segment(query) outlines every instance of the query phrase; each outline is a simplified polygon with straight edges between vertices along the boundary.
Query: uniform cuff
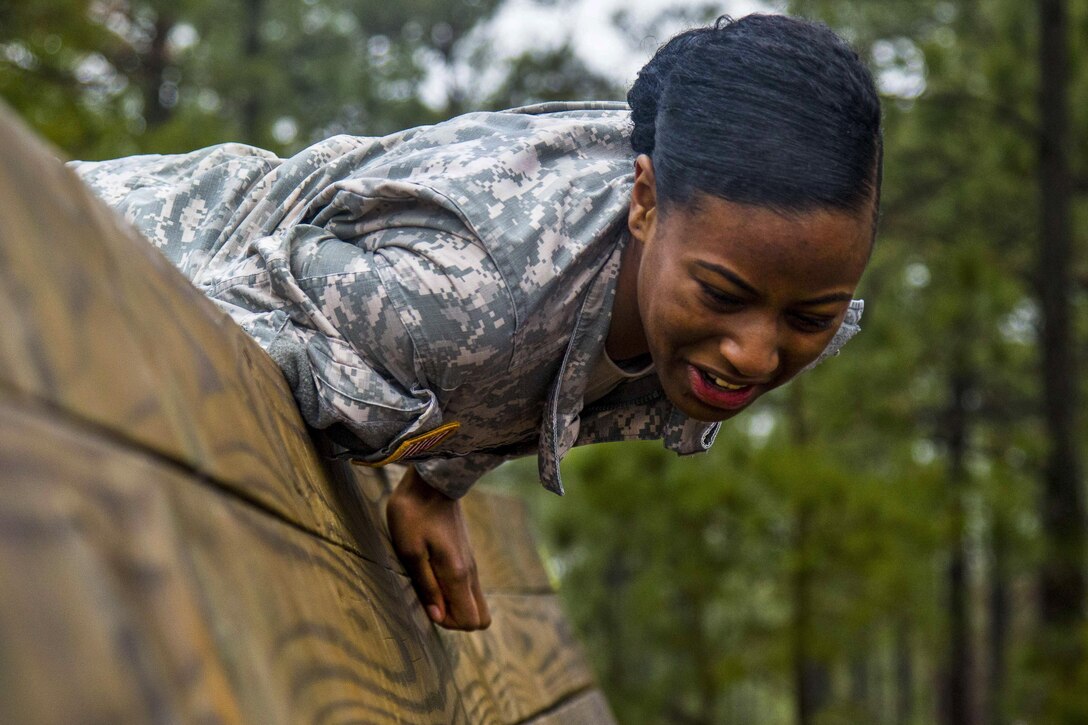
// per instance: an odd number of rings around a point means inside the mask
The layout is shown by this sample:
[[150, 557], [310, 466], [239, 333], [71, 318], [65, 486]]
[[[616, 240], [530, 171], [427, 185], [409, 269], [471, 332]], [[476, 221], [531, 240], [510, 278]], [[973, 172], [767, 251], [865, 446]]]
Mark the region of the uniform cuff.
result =
[[467, 493], [479, 478], [502, 463], [517, 456], [508, 456], [478, 454], [461, 457], [442, 459], [431, 459], [411, 462], [424, 481], [451, 499], [459, 499]]

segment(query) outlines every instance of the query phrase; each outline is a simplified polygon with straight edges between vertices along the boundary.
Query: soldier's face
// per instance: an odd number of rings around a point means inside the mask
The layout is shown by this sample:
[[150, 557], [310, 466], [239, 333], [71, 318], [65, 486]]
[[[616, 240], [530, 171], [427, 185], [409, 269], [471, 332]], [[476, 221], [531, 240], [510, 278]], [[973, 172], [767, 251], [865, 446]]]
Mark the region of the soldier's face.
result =
[[636, 179], [629, 222], [638, 261], [637, 306], [645, 342], [667, 396], [686, 414], [701, 421], [721, 421], [739, 413], [765, 392], [785, 383], [818, 357], [839, 328], [869, 257], [872, 227], [870, 214], [853, 215], [831, 210], [784, 216], [766, 208], [732, 203], [716, 197], [700, 196], [694, 205], [671, 208], [662, 214]]

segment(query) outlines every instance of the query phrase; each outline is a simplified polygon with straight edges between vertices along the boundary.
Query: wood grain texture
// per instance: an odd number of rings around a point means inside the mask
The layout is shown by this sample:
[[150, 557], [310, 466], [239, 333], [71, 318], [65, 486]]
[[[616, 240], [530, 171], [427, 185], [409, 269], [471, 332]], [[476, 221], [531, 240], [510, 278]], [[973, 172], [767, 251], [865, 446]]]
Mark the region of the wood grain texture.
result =
[[474, 634], [439, 632], [426, 619], [387, 539], [383, 506], [396, 476], [326, 460], [302, 422], [279, 371], [267, 356], [148, 245], [87, 192], [0, 104], [0, 387], [0, 722], [515, 723], [563, 708], [593, 683], [541, 565], [518, 502], [473, 492], [465, 502], [494, 616], [492, 630]]
[[[0, 399], [0, 581], [11, 583], [0, 598], [0, 722], [156, 721], [171, 716], [193, 721], [212, 714], [226, 722], [332, 722], [353, 713], [370, 722], [517, 723], [592, 685], [592, 678], [554, 594], [489, 593], [494, 622], [487, 632], [461, 633], [436, 630], [424, 617], [407, 578], [313, 535], [176, 465], [52, 417], [51, 412]], [[62, 698], [55, 695], [57, 682], [67, 683]]]
[[525, 721], [524, 725], [597, 725], [614, 722], [614, 717], [604, 695], [598, 690], [592, 690], [581, 694], [559, 705], [553, 710], [532, 719]]
[[513, 496], [489, 492], [484, 496], [473, 490], [462, 500], [475, 552], [483, 589], [490, 592], [547, 593], [555, 589], [542, 563], [541, 552], [532, 534], [530, 522], [523, 502]]
[[591, 687], [594, 679], [564, 616], [557, 595], [490, 593], [487, 597], [493, 616], [492, 626], [487, 630], [466, 636], [458, 633], [441, 632], [454, 667], [454, 677], [464, 695], [469, 713], [478, 713], [485, 709], [471, 694], [479, 682], [487, 692], [486, 713], [499, 722], [518, 722], [538, 713], [572, 693]]
[[0, 231], [0, 387], [46, 403], [213, 478], [322, 536], [350, 546], [355, 538], [313, 448], [284, 379], [272, 360], [238, 327], [202, 295], [149, 244], [113, 214], [0, 106], [0, 196], [3, 222]]
[[226, 722], [274, 723], [337, 722], [355, 718], [376, 723], [468, 722], [441, 640], [410, 597], [405, 579], [329, 542], [322, 541], [177, 467], [26, 410], [0, 403], [0, 468], [3, 472], [0, 517], [0, 580], [6, 583], [0, 602], [0, 722], [201, 721], [213, 717]]

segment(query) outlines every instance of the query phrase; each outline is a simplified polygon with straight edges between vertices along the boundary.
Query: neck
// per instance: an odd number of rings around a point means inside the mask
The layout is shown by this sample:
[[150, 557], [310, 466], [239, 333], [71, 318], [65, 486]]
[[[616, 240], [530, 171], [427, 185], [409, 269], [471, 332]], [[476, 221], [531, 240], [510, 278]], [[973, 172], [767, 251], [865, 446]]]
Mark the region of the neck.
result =
[[639, 310], [637, 292], [641, 250], [639, 242], [628, 236], [622, 255], [609, 331], [605, 343], [605, 352], [614, 360], [624, 360], [648, 353], [648, 347], [645, 337]]

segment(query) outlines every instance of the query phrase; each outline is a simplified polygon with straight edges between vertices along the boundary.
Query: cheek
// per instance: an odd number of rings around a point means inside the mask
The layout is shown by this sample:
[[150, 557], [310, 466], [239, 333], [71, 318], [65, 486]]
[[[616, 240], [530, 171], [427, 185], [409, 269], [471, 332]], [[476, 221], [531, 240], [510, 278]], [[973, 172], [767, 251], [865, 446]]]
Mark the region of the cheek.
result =
[[705, 310], [696, 297], [689, 291], [678, 289], [679, 285], [673, 285], [670, 289], [660, 291], [653, 297], [646, 313], [648, 315], [646, 327], [652, 345], [665, 345], [671, 348], [676, 348], [692, 344], [711, 335], [712, 331], [708, 329], [710, 320]]
[[784, 355], [784, 368], [787, 376], [791, 378], [811, 363], [816, 360], [833, 338], [834, 332], [819, 336], [799, 336], [790, 341], [783, 349]]
[[662, 326], [659, 320], [663, 308], [668, 300], [667, 279], [664, 279], [660, 265], [650, 253], [644, 253], [639, 271], [637, 297], [639, 311], [645, 331], [648, 336], [653, 334]]
[[711, 322], [711, 317], [704, 306], [697, 283], [686, 273], [676, 261], [677, 254], [668, 254], [662, 251], [665, 245], [658, 240], [659, 244], [649, 246], [643, 253], [639, 274], [638, 302], [644, 330], [649, 345], [655, 356], [668, 355], [677, 348], [708, 336], [706, 328]]

